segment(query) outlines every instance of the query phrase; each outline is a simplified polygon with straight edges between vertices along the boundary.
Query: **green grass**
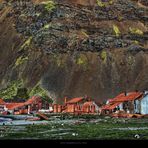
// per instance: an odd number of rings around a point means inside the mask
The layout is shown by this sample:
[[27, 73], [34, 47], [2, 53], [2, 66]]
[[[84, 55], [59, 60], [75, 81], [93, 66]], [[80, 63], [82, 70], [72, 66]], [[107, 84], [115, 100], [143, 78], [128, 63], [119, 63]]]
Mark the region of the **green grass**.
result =
[[[123, 139], [123, 140], [130, 139], [128, 140], [136, 139], [135, 136], [136, 134], [140, 135], [140, 140], [143, 139], [148, 139], [148, 131], [147, 129], [143, 130], [144, 129], [130, 130], [132, 129], [126, 130], [121, 130], [117, 128], [134, 128], [148, 127], [148, 119], [118, 119], [114, 119], [112, 118], [108, 119], [100, 118], [104, 120], [96, 123], [90, 123], [89, 120], [91, 121], [91, 119], [90, 119], [84, 123], [74, 124], [75, 123], [67, 124], [69, 123], [64, 124], [58, 123], [50, 123], [46, 125], [30, 125], [26, 126], [24, 131], [11, 132], [8, 132], [5, 136], [0, 138], [1, 139], [52, 139], [59, 139], [74, 140], [74, 139], [78, 140], [85, 139], [83, 140], [92, 139], [98, 140]], [[123, 120], [126, 122], [124, 123], [123, 124]], [[12, 130], [13, 131], [13, 127]]]

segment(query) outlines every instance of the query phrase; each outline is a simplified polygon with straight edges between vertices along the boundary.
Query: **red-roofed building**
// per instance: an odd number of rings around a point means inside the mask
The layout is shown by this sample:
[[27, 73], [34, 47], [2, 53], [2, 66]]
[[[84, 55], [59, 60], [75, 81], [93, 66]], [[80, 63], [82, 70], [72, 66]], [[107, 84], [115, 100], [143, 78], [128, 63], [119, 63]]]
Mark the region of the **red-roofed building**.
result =
[[97, 104], [93, 101], [87, 101], [89, 102], [85, 102], [82, 107], [83, 114], [84, 113], [95, 113], [99, 111], [99, 108]]
[[43, 102], [42, 98], [37, 96], [33, 96], [33, 97], [29, 99], [25, 102], [21, 103], [7, 103], [2, 100], [0, 100], [0, 111], [1, 113], [5, 111], [6, 111], [11, 114], [28, 114], [32, 113], [37, 112], [43, 108]]
[[97, 113], [99, 109], [99, 108], [95, 102], [93, 101], [91, 101], [91, 99], [87, 97], [77, 97], [79, 98], [74, 98], [68, 101], [67, 102], [67, 98], [65, 98], [65, 103], [64, 105], [54, 104], [53, 107], [54, 113], [78, 113], [78, 114], [85, 113]]
[[65, 107], [66, 105], [65, 109], [66, 108], [64, 111], [64, 112], [69, 113], [81, 112], [81, 109], [84, 102], [86, 102], [86, 99], [84, 97], [80, 97], [78, 98], [74, 98], [70, 100], [65, 102]]
[[106, 105], [102, 106], [101, 111], [103, 113], [107, 114], [115, 112], [124, 111], [126, 113], [136, 114], [134, 113], [143, 114], [148, 114], [148, 92], [130, 92], [128, 93], [123, 93], [112, 99], [110, 99], [108, 100]]
[[5, 111], [6, 111], [11, 114], [24, 114], [22, 113], [27, 114], [28, 113], [27, 110], [28, 112], [26, 105], [25, 107], [24, 103], [5, 103]]
[[27, 100], [24, 104], [26, 106], [28, 106], [28, 113], [32, 112], [36, 112], [42, 109], [43, 102], [41, 98], [42, 97], [34, 96], [33, 97]]

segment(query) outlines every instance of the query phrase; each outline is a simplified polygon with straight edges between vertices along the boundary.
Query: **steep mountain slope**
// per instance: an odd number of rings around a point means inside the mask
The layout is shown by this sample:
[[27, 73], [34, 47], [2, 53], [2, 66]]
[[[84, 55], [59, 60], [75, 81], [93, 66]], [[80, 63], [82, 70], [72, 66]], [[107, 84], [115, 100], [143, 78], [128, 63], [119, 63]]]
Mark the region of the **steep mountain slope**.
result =
[[13, 82], [19, 80], [23, 81], [23, 86], [30, 90], [39, 84], [48, 91], [48, 95], [54, 99], [57, 98], [62, 98], [65, 96], [74, 97], [86, 95], [90, 96], [97, 100], [103, 100], [109, 97], [112, 97], [122, 91], [131, 91], [136, 89], [141, 90], [148, 89], [148, 39], [148, 17], [147, 0], [108, 0], [104, 1], [98, 0], [58, 0], [54, 1], [42, 0], [34, 1], [16, 0], [12, 2], [0, 1], [0, 69], [0, 88], [3, 90]]

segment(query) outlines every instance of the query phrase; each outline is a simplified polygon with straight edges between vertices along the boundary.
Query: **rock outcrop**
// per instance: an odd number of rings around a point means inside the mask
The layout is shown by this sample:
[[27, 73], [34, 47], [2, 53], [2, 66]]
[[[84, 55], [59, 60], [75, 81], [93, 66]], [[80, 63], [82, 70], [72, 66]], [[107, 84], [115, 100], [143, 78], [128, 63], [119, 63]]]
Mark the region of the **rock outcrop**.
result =
[[44, 89], [48, 90], [48, 95], [52, 98], [64, 98], [65, 96], [74, 97], [87, 95], [97, 100], [103, 100], [114, 96], [123, 91], [132, 91], [136, 89], [141, 90], [148, 89], [148, 33], [148, 16], [147, 1], [145, 0], [138, 1], [132, 0], [122, 1], [124, 0], [73, 0], [37, 1], [16, 0], [8, 3], [5, 1], [0, 1], [0, 52], [1, 50], [0, 59], [0, 88], [3, 89], [7, 87], [12, 81], [23, 80], [24, 86], [30, 90], [40, 82], [40, 84]]

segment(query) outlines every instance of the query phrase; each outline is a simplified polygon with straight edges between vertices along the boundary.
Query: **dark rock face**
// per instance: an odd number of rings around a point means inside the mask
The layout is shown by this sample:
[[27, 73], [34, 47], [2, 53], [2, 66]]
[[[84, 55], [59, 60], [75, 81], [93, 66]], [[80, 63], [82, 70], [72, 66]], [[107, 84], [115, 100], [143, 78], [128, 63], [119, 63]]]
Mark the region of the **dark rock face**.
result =
[[[49, 53], [66, 53], [70, 51], [72, 52], [77, 51], [88, 51], [97, 52], [103, 49], [108, 48], [110, 49], [115, 48], [125, 48], [132, 44], [135, 40], [144, 44], [145, 44], [148, 35], [145, 27], [142, 27], [142, 23], [138, 28], [140, 27], [144, 33], [143, 33], [142, 37], [140, 34], [133, 34], [129, 33], [130, 26], [126, 26], [127, 30], [117, 37], [114, 32], [113, 25], [118, 25], [124, 27], [124, 23], [128, 20], [136, 21], [137, 22], [141, 21], [145, 22], [147, 16], [146, 13], [146, 9], [137, 7], [134, 3], [130, 2], [119, 1], [107, 7], [101, 7], [94, 5], [94, 7], [83, 6], [79, 7], [74, 5], [57, 4], [53, 11], [45, 11], [45, 6], [40, 4], [36, 5], [30, 2], [25, 5], [25, 4], [20, 8], [17, 2], [13, 4], [14, 10], [13, 15], [16, 19], [16, 28], [18, 32], [28, 37], [33, 36], [33, 41], [36, 47], [44, 50]], [[76, 1], [75, 1], [75, 3], [81, 3]], [[132, 15], [128, 15], [129, 12]], [[104, 26], [100, 25], [104, 23]]]
[[148, 11], [144, 6], [146, 5], [146, 1], [140, 1], [140, 5], [137, 1], [127, 0], [128, 1], [119, 0], [114, 2], [103, 7], [97, 5], [96, 1], [87, 1], [81, 0], [68, 2], [67, 0], [53, 2], [47, 10], [47, 4], [41, 3], [39, 1], [35, 4], [31, 1], [16, 0], [12, 3], [1, 2], [0, 9], [0, 31], [1, 35], [0, 40], [0, 70], [0, 88], [8, 87], [7, 85], [11, 80], [23, 79], [24, 83], [24, 86], [30, 89], [36, 85], [40, 80], [43, 87], [48, 90], [49, 94], [52, 98], [62, 98], [65, 96], [74, 97], [87, 95], [92, 97], [97, 100], [106, 99], [126, 90], [128, 91], [148, 89], [148, 79], [147, 75], [148, 71], [148, 56], [147, 52], [148, 47], [147, 18]]
[[[73, 97], [86, 95], [91, 96], [95, 99], [103, 99], [107, 98], [112, 97], [120, 92], [125, 91], [141, 90], [146, 89], [148, 84], [147, 77], [148, 68], [147, 67], [148, 61], [147, 54], [142, 52], [134, 54], [129, 53], [125, 50], [117, 50], [119, 51], [113, 50], [115, 51], [107, 52], [107, 57], [106, 61], [102, 60], [100, 54], [94, 53], [80, 53], [86, 56], [89, 62], [87, 66], [83, 68], [83, 65], [78, 65], [72, 62], [68, 62], [64, 65], [60, 67], [54, 66], [48, 66], [50, 67], [48, 71], [44, 77], [42, 77], [42, 82], [45, 88], [53, 92], [57, 92], [60, 97], [67, 96]], [[71, 56], [67, 56], [68, 59], [66, 61], [71, 58]]]

